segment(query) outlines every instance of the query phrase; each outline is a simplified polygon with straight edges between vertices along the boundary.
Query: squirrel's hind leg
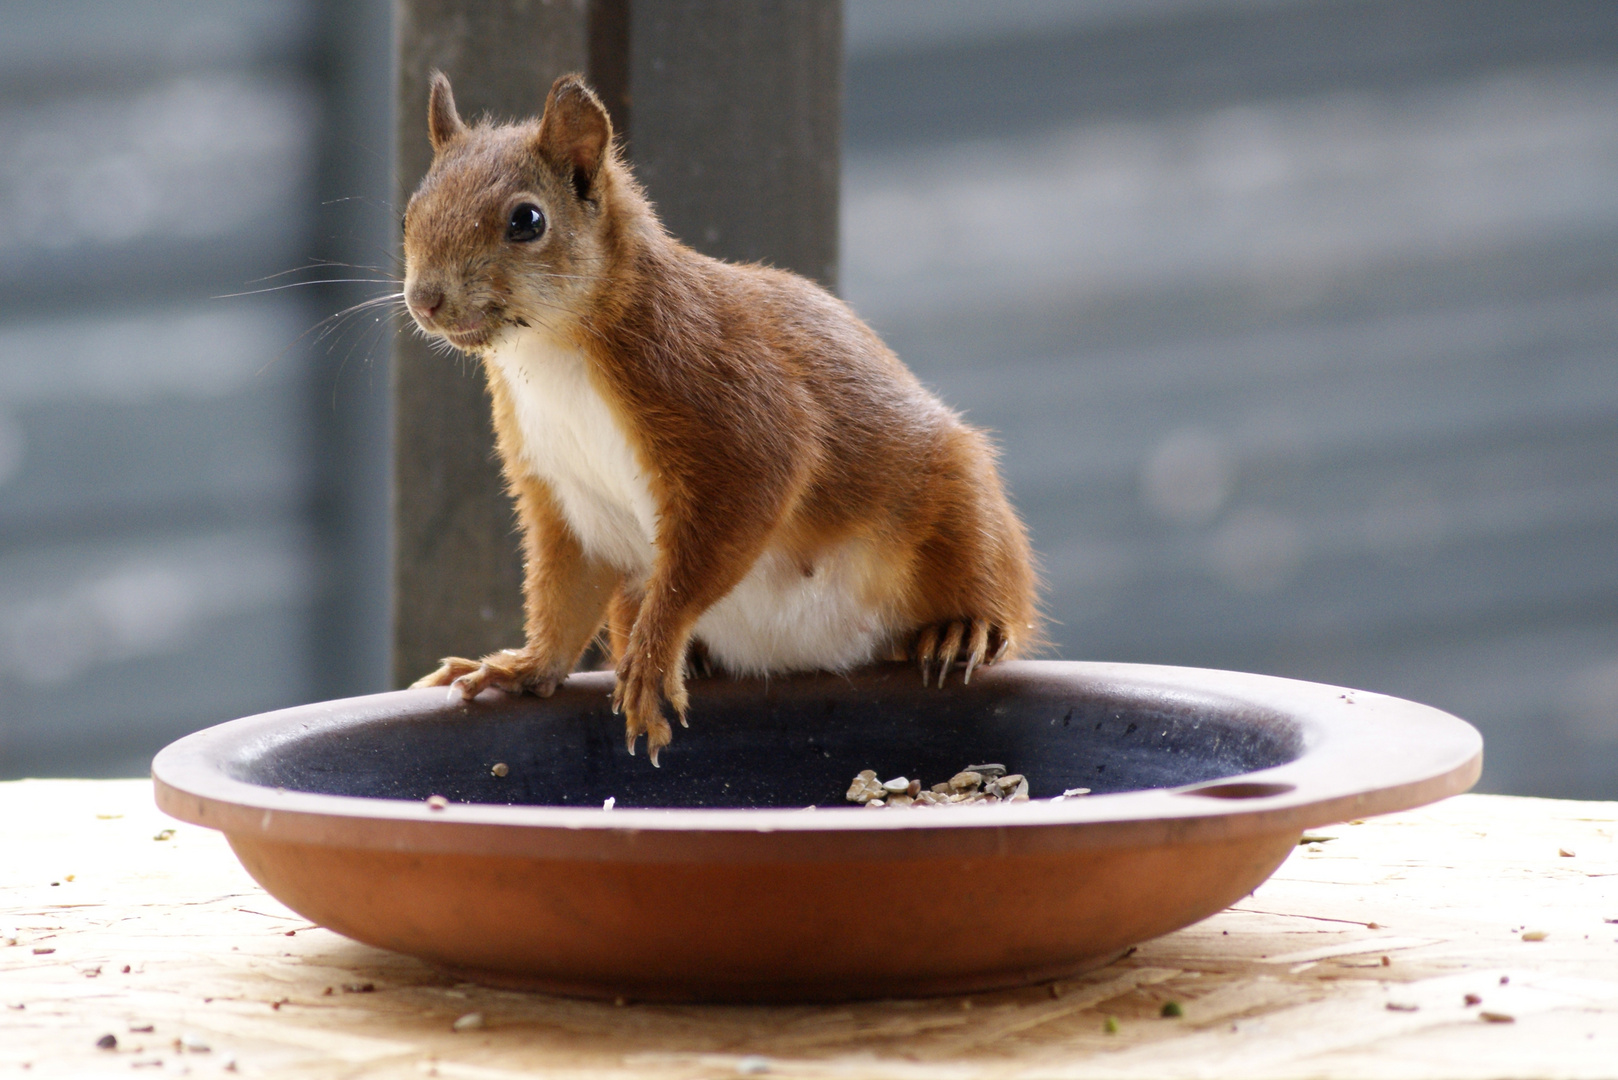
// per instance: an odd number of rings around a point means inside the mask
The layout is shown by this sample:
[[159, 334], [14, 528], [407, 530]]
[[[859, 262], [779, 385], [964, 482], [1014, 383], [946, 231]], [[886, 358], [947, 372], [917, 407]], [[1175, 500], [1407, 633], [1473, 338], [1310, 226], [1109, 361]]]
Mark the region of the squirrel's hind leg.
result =
[[934, 669], [937, 673], [937, 686], [943, 687], [951, 670], [959, 663], [964, 664], [963, 685], [969, 684], [973, 673], [979, 667], [996, 662], [1004, 656], [1011, 646], [1012, 638], [1004, 629], [988, 620], [979, 618], [962, 618], [927, 624], [916, 631], [908, 655], [918, 664], [924, 685], [932, 685]]

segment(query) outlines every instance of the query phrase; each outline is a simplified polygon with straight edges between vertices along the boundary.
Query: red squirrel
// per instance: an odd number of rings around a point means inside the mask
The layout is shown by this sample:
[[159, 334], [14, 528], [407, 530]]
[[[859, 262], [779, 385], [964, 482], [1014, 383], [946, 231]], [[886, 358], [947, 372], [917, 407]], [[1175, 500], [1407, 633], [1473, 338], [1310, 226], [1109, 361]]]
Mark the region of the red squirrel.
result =
[[629, 751], [643, 733], [652, 764], [672, 738], [663, 703], [685, 724], [688, 659], [738, 675], [848, 669], [881, 659], [914, 659], [925, 683], [1020, 653], [1037, 641], [1036, 580], [1026, 531], [1004, 494], [990, 441], [938, 401], [846, 305], [806, 278], [762, 265], [737, 265], [699, 254], [668, 235], [615, 145], [608, 112], [579, 76], [556, 79], [537, 121], [466, 124], [457, 112], [447, 77], [433, 74], [428, 111], [433, 164], [410, 201], [404, 223], [405, 302], [419, 329], [481, 359], [486, 372], [498, 452], [523, 536], [526, 644], [475, 660], [450, 657], [415, 686], [448, 685], [465, 700], [490, 687], [549, 696], [604, 629], [617, 668], [612, 707], [625, 716]]

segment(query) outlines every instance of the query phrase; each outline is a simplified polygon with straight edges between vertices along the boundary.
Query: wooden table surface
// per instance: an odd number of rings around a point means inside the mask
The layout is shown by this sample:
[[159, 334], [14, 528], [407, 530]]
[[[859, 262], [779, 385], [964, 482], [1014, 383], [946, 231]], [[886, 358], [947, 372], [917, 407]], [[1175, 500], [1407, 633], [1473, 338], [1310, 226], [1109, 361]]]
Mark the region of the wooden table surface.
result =
[[[18, 781], [0, 787], [0, 1072], [40, 1075], [279, 1075], [316, 1077], [437, 1076], [487, 1080], [524, 1076], [689, 1078], [730, 1076], [934, 1078], [1111, 1077], [1618, 1077], [1618, 804], [1465, 795], [1423, 810], [1316, 830], [1332, 840], [1301, 847], [1255, 895], [1201, 924], [1146, 944], [1112, 967], [1057, 984], [960, 998], [891, 1001], [821, 1007], [617, 1006], [459, 985], [420, 962], [361, 945], [310, 925], [264, 894], [239, 867], [220, 834], [162, 817], [146, 781]], [[457, 1019], [476, 1013], [483, 1025], [454, 1030]], [[1160, 1015], [1168, 1002], [1180, 1005], [1181, 1018]], [[95, 1046], [110, 1033], [117, 1049]]]

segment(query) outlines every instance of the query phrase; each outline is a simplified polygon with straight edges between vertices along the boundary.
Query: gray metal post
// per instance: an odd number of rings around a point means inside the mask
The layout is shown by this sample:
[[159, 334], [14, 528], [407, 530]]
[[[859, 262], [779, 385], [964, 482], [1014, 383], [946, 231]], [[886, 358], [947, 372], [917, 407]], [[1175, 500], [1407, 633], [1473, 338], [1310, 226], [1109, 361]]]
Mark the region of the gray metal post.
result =
[[[425, 114], [427, 76], [436, 67], [450, 75], [463, 116], [523, 117], [539, 111], [551, 80], [568, 71], [585, 71], [603, 94], [638, 172], [674, 235], [719, 258], [766, 261], [835, 284], [842, 61], [841, 0], [784, 0], [743, 4], [703, 0], [592, 0], [590, 4], [499, 0], [398, 0], [397, 192], [402, 206], [430, 163]], [[499, 481], [483, 379], [475, 364], [444, 358], [407, 330], [395, 345], [394, 681], [405, 685], [449, 653], [472, 656], [522, 642], [521, 569], [511, 505]]]

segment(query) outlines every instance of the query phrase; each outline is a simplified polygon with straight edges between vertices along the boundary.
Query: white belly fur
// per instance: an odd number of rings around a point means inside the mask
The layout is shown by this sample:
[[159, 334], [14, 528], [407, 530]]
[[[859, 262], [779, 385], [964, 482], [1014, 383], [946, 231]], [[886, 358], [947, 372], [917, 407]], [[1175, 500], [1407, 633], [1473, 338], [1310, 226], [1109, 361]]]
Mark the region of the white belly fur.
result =
[[[585, 358], [578, 350], [539, 330], [510, 332], [497, 343], [491, 358], [512, 399], [528, 465], [550, 488], [585, 551], [622, 571], [633, 584], [648, 576], [655, 558], [656, 506], [643, 471], [625, 435], [588, 376]], [[808, 577], [794, 558], [769, 549], [734, 589], [700, 616], [695, 631], [715, 661], [735, 675], [812, 670], [844, 670], [871, 661], [887, 642], [892, 622], [880, 602], [882, 568], [865, 545], [853, 540], [824, 553]]]

